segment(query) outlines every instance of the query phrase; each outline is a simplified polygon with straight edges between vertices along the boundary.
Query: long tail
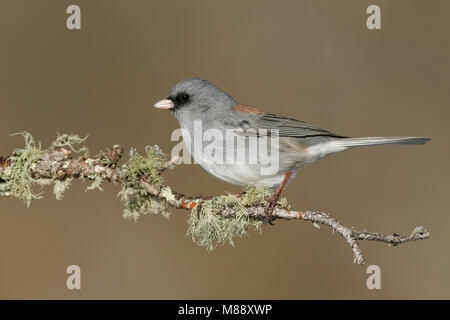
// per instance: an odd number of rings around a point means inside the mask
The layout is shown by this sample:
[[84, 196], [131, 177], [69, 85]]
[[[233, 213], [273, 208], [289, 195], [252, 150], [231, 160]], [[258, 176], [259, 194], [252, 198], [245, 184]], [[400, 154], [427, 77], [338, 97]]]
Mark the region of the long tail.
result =
[[424, 144], [432, 139], [428, 138], [422, 137], [364, 137], [362, 138], [346, 138], [334, 140], [329, 142], [331, 146], [332, 145], [338, 147], [347, 147], [366, 146], [376, 145], [399, 144], [411, 144], [415, 145]]
[[422, 137], [364, 137], [362, 138], [338, 138], [314, 145], [308, 148], [308, 153], [315, 158], [318, 159], [330, 154], [346, 150], [350, 148], [364, 146], [380, 145], [397, 144], [411, 144], [413, 145], [424, 144], [432, 139], [428, 138]]

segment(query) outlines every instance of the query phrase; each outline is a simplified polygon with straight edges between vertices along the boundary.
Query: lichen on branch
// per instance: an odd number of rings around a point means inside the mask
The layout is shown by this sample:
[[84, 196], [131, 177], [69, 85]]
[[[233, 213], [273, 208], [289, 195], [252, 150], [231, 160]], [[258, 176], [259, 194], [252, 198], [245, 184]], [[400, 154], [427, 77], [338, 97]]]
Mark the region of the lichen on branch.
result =
[[[261, 186], [248, 186], [240, 196], [230, 194], [217, 197], [203, 201], [198, 205], [192, 209], [188, 222], [189, 226], [187, 232], [198, 245], [206, 247], [209, 251], [214, 250], [216, 246], [228, 243], [234, 245], [233, 239], [236, 237], [243, 237], [248, 235], [248, 230], [252, 227], [256, 230], [261, 231], [262, 218], [249, 215], [247, 209], [248, 207], [264, 205], [265, 201], [268, 197], [273, 196], [273, 190], [267, 187]], [[234, 214], [226, 216], [221, 214], [224, 210], [231, 209]]]
[[[62, 180], [56, 175], [49, 177], [40, 176], [35, 174], [36, 165], [48, 151], [48, 150], [42, 150], [41, 143], [36, 143], [32, 135], [25, 131], [12, 134], [10, 136], [22, 135], [25, 141], [24, 148], [15, 149], [7, 159], [1, 159], [0, 182], [0, 196], [8, 196], [22, 199], [29, 208], [33, 199], [38, 199], [42, 198], [41, 193], [35, 193], [33, 190], [33, 185], [45, 186], [54, 183], [54, 194], [59, 201], [62, 197], [63, 193], [68, 187], [72, 178]], [[74, 145], [84, 142], [85, 138], [81, 138], [76, 135], [70, 135], [66, 134], [62, 135], [58, 134], [57, 138], [52, 144], [49, 150], [53, 150], [65, 147], [75, 151]]]
[[[136, 221], [143, 215], [150, 213], [161, 214], [167, 218], [170, 213], [169, 208], [185, 209], [190, 211], [187, 234], [198, 244], [210, 250], [227, 243], [234, 245], [234, 238], [247, 236], [251, 229], [261, 230], [265, 215], [264, 211], [267, 199], [273, 195], [273, 190], [264, 186], [249, 186], [242, 193], [235, 195], [229, 194], [216, 197], [201, 196], [189, 197], [174, 191], [164, 183], [162, 173], [167, 169], [172, 169], [175, 161], [169, 161], [157, 145], [146, 147], [145, 154], [141, 155], [133, 147], [130, 151], [129, 159], [120, 165], [124, 149], [117, 145], [103, 150], [98, 155], [92, 155], [84, 144], [87, 139], [74, 134], [59, 134], [46, 150], [42, 148], [28, 132], [21, 132], [25, 142], [24, 148], [16, 149], [7, 157], [0, 157], [0, 196], [22, 199], [28, 207], [33, 199], [40, 199], [42, 195], [34, 191], [35, 186], [53, 185], [53, 192], [58, 200], [62, 199], [64, 193], [74, 179], [89, 180], [93, 182], [85, 190], [102, 189], [101, 184], [107, 181], [121, 186], [118, 195], [124, 204], [124, 218]], [[429, 238], [429, 232], [422, 226], [416, 227], [410, 235], [390, 235], [356, 230], [346, 226], [326, 213], [314, 211], [292, 211], [284, 197], [277, 204], [272, 214], [276, 219], [309, 221], [315, 226], [319, 224], [325, 225], [344, 238], [353, 251], [354, 261], [359, 264], [365, 264], [365, 259], [358, 242], [362, 240], [382, 242], [394, 246], [400, 244]]]
[[157, 145], [146, 147], [144, 156], [140, 155], [133, 147], [130, 151], [129, 159], [121, 168], [121, 189], [119, 193], [119, 197], [125, 205], [123, 216], [126, 219], [133, 219], [135, 222], [141, 215], [149, 213], [161, 213], [164, 217], [169, 217], [170, 213], [167, 209], [168, 207], [165, 199], [160, 199], [153, 195], [149, 194], [141, 181], [144, 179], [158, 190], [163, 190], [163, 179], [159, 173], [165, 168], [167, 161], [166, 156]]
[[[25, 145], [23, 148], [15, 149], [10, 157], [6, 161], [4, 168], [0, 173], [0, 196], [9, 196], [21, 199], [25, 202], [28, 207], [30, 206], [32, 199], [40, 199], [40, 195], [32, 191], [32, 183], [44, 183], [32, 177], [32, 172], [33, 166], [43, 152], [40, 145], [35, 143], [34, 138], [27, 132], [22, 132], [20, 133], [11, 134], [11, 136], [18, 135], [22, 135], [25, 141]], [[6, 165], [9, 163], [14, 163], [14, 165]]]

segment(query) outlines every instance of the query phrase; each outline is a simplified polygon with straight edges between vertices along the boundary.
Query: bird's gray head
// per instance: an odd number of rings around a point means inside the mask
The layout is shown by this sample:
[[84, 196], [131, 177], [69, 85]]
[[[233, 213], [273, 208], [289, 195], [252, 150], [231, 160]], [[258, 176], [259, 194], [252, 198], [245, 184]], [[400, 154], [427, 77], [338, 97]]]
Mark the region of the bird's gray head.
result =
[[236, 104], [233, 98], [206, 80], [199, 78], [188, 78], [178, 83], [170, 89], [168, 97], [156, 103], [153, 107], [160, 109], [169, 109], [178, 120], [181, 116], [191, 118], [195, 115], [203, 114], [210, 109], [214, 109], [215, 113], [219, 113], [222, 111], [228, 110]]

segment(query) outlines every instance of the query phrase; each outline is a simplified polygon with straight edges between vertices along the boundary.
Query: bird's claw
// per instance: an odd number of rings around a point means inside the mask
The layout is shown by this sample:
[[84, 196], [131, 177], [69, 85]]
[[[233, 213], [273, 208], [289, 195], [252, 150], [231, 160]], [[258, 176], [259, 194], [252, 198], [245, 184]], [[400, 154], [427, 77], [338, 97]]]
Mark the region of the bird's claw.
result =
[[279, 195], [276, 195], [271, 197], [266, 200], [267, 203], [264, 211], [265, 215], [265, 223], [272, 225], [275, 225], [271, 222], [275, 219], [272, 214], [275, 207], [279, 198]]

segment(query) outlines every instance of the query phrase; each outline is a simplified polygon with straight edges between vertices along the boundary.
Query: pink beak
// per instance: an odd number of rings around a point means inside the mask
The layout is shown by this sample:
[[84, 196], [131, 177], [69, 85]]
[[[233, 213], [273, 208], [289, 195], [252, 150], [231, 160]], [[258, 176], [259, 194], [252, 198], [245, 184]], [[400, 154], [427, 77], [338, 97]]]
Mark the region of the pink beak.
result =
[[155, 104], [154, 103], [154, 107], [158, 109], [165, 109], [165, 110], [174, 108], [175, 106], [173, 102], [170, 100], [168, 99], [164, 99], [159, 101]]

